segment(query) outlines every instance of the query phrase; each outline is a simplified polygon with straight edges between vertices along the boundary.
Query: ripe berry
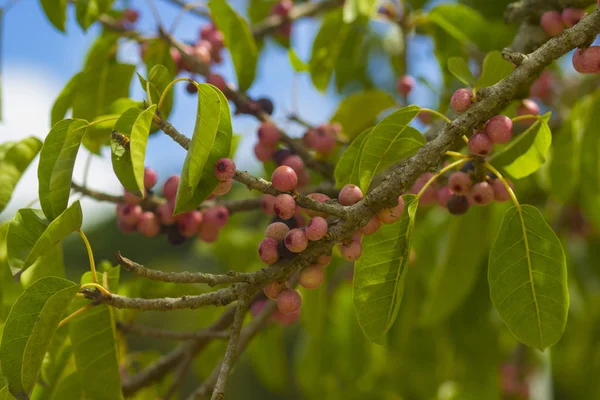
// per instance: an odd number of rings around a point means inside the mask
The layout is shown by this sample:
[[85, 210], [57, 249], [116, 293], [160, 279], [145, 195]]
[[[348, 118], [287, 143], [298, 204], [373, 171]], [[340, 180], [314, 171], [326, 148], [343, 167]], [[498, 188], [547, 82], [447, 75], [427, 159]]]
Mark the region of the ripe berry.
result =
[[285, 223], [281, 222], [273, 222], [267, 226], [265, 232], [265, 236], [274, 239], [278, 241], [283, 240], [290, 229]]
[[160, 232], [160, 224], [156, 216], [153, 212], [147, 211], [143, 212], [139, 219], [137, 227], [138, 231], [143, 235], [147, 237], [153, 237], [157, 236]]
[[447, 203], [447, 202], [452, 195], [452, 193], [449, 187], [445, 186], [438, 190], [437, 195], [437, 201], [439, 206], [445, 208]]
[[168, 200], [175, 200], [180, 179], [179, 175], [171, 175], [165, 182], [163, 186], [163, 191], [164, 197]]
[[273, 145], [267, 145], [259, 141], [255, 146], [254, 149], [254, 153], [258, 160], [262, 162], [266, 162], [270, 161], [274, 154], [276, 149]]
[[498, 201], [499, 202], [505, 202], [509, 200], [510, 200], [510, 195], [508, 191], [504, 185], [501, 180], [497, 179], [494, 179], [491, 184], [493, 189], [494, 195], [494, 200]]
[[[219, 227], [213, 224], [209, 224], [205, 222], [200, 225], [198, 232], [198, 238], [204, 242], [211, 243], [217, 240], [219, 231]], [[206, 217], [203, 218], [206, 220]]]
[[452, 195], [446, 205], [447, 208], [452, 215], [460, 215], [464, 214], [468, 211], [469, 207], [469, 201], [466, 196]]
[[310, 182], [310, 176], [307, 171], [307, 170], [304, 169], [297, 173], [298, 177], [298, 188], [304, 189]]
[[261, 109], [266, 113], [270, 115], [272, 115], [274, 108], [273, 102], [270, 99], [266, 98], [260, 98], [255, 102], [257, 102]]
[[193, 55], [201, 64], [210, 65], [211, 61], [211, 53], [212, 47], [209, 42], [202, 41], [192, 47], [191, 55]]
[[272, 7], [271, 11], [271, 15], [277, 15], [282, 17], [287, 18], [288, 15], [293, 6], [293, 4], [292, 0], [281, 0], [281, 1], [277, 3]]
[[531, 115], [537, 115], [540, 113], [540, 109], [538, 105], [533, 100], [529, 99], [525, 99], [523, 100], [522, 100], [516, 111], [518, 116]]
[[287, 149], [279, 149], [274, 152], [272, 156], [273, 160], [278, 166], [282, 164], [285, 159], [294, 154], [291, 150]]
[[326, 219], [317, 216], [312, 218], [309, 222], [305, 229], [305, 234], [308, 240], [317, 241], [321, 239], [326, 236], [328, 229], [328, 224]]
[[280, 164], [281, 165], [288, 166], [292, 168], [296, 173], [299, 177], [304, 171], [305, 173], [305, 165], [303, 160], [297, 155], [290, 155], [284, 159]]
[[285, 166], [280, 166], [274, 170], [271, 178], [272, 184], [274, 188], [280, 191], [290, 191], [294, 190], [298, 183], [298, 178], [296, 173], [291, 167]]
[[214, 73], [210, 73], [206, 78], [206, 83], [210, 84], [214, 86], [220, 90], [221, 92], [225, 92], [227, 87], [227, 84], [225, 80], [221, 75]]
[[471, 107], [473, 94], [471, 90], [464, 88], [456, 90], [451, 98], [450, 104], [453, 110], [460, 114], [466, 111]]
[[144, 171], [144, 186], [146, 189], [150, 189], [154, 187], [157, 182], [158, 177], [157, 173], [154, 169], [146, 167]]
[[509, 117], [502, 115], [498, 115], [488, 120], [486, 127], [486, 132], [490, 140], [495, 144], [502, 144], [507, 142], [511, 139], [512, 133], [512, 129], [513, 125], [512, 121]]
[[277, 305], [279, 310], [284, 314], [291, 314], [296, 312], [300, 309], [302, 301], [300, 294], [296, 291], [288, 288], [281, 291], [277, 297]]
[[[312, 193], [307, 195], [307, 197], [315, 201], [322, 203], [324, 203], [331, 199], [330, 198], [330, 197], [324, 194], [320, 193]], [[305, 211], [308, 215], [312, 217], [319, 216], [325, 218], [327, 217], [327, 214], [309, 209], [305, 209]]]
[[561, 14], [557, 11], [552, 10], [546, 12], [542, 14], [540, 21], [540, 25], [547, 35], [553, 37], [558, 35], [564, 30], [565, 26]]
[[548, 70], [544, 70], [537, 79], [531, 87], [530, 91], [530, 95], [546, 101], [551, 97], [552, 93], [552, 89], [553, 79], [552, 74]]
[[117, 223], [118, 228], [122, 233], [126, 233], [128, 234], [136, 232], [136, 226], [134, 225], [130, 225], [119, 219], [118, 218]]
[[378, 215], [374, 215], [369, 221], [366, 225], [358, 229], [358, 233], [359, 232], [364, 235], [369, 235], [375, 233], [381, 226], [381, 222], [377, 216]]
[[427, 112], [420, 112], [417, 117], [422, 124], [428, 125], [432, 123], [433, 118], [432, 114], [431, 114]]
[[280, 139], [281, 135], [277, 127], [271, 122], [267, 121], [268, 122], [263, 122], [260, 126], [258, 130], [258, 134], [259, 142], [265, 145], [275, 145]]
[[573, 65], [576, 71], [583, 74], [594, 74], [600, 72], [600, 46], [592, 46], [586, 49], [575, 49], [572, 60]]
[[317, 258], [316, 263], [318, 265], [324, 267], [328, 266], [331, 263], [332, 257], [331, 255], [322, 255]]
[[299, 274], [299, 278], [298, 283], [302, 286], [307, 289], [315, 289], [321, 286], [324, 280], [325, 275], [323, 267], [316, 265], [312, 265], [302, 269]]
[[270, 215], [274, 214], [274, 208], [275, 196], [267, 194], [263, 194], [260, 200], [261, 209], [262, 209], [265, 214]]
[[221, 205], [220, 205], [209, 208], [203, 212], [203, 222], [202, 226], [207, 225], [213, 225], [219, 228], [224, 226], [227, 223], [229, 215], [227, 208]]
[[382, 210], [378, 213], [378, 217], [382, 223], [390, 224], [399, 220], [403, 213], [405, 205], [402, 196], [398, 196], [398, 205], [394, 207], [387, 209]]
[[569, 28], [570, 28], [577, 24], [587, 13], [583, 9], [571, 8], [567, 8], [563, 10], [561, 17], [564, 24]]
[[335, 133], [328, 124], [323, 124], [314, 129], [307, 131], [305, 135], [304, 141], [309, 143], [309, 147], [313, 148], [315, 150], [320, 153], [327, 154], [334, 150], [336, 143], [336, 137]]
[[220, 196], [226, 194], [231, 190], [233, 181], [232, 179], [227, 179], [229, 180], [222, 181], [217, 185], [213, 191], [213, 194]]
[[136, 23], [139, 18], [139, 13], [137, 10], [128, 8], [123, 11], [123, 17], [127, 22], [132, 23]]
[[346, 184], [340, 191], [338, 196], [338, 200], [341, 205], [346, 206], [350, 206], [356, 203], [362, 199], [363, 195], [361, 189], [357, 186], [353, 184]]
[[352, 262], [357, 260], [361, 256], [362, 250], [362, 246], [359, 240], [352, 240], [348, 245], [341, 243], [340, 246], [340, 250], [343, 257], [345, 259]]
[[279, 260], [278, 247], [278, 243], [276, 239], [270, 238], [265, 238], [260, 242], [258, 250], [259, 256], [261, 260], [267, 264], [273, 264]]
[[232, 179], [234, 175], [236, 170], [236, 166], [234, 162], [229, 158], [220, 158], [216, 163], [214, 167], [214, 171], [216, 178], [222, 181]]
[[191, 210], [191, 211], [184, 213], [178, 218], [177, 223], [179, 231], [183, 237], [192, 237], [196, 235], [198, 231], [199, 227], [203, 220], [203, 214], [199, 211], [195, 210]]
[[494, 198], [494, 191], [491, 185], [487, 182], [479, 182], [474, 185], [471, 192], [472, 197], [474, 202], [479, 205], [486, 205], [492, 202]]
[[124, 192], [124, 198], [126, 203], [129, 204], [140, 204], [142, 200], [141, 198], [137, 196], [126, 190]]
[[293, 252], [288, 249], [285, 245], [285, 241], [283, 240], [278, 243], [278, 253], [281, 259], [291, 259], [295, 257], [296, 253]]
[[138, 205], [131, 204], [127, 204], [117, 210], [119, 211], [118, 217], [126, 224], [131, 226], [135, 226], [138, 222], [142, 214], [142, 208]]
[[275, 300], [281, 291], [283, 287], [283, 283], [276, 281], [275, 281], [266, 285], [263, 289], [263, 291], [267, 297], [273, 300]]
[[472, 135], [468, 142], [468, 148], [471, 153], [481, 156], [485, 156], [489, 154], [492, 150], [493, 144], [489, 137], [485, 134], [481, 133], [476, 133]]
[[302, 229], [296, 228], [290, 230], [287, 234], [284, 240], [285, 245], [287, 249], [294, 253], [299, 253], [303, 251], [307, 248], [308, 242], [305, 232]]
[[172, 201], [168, 201], [170, 202], [160, 204], [156, 209], [157, 216], [159, 217], [161, 224], [168, 225], [174, 224], [178, 218], [173, 216], [175, 203]]
[[294, 199], [291, 195], [285, 194], [281, 194], [276, 197], [274, 203], [274, 211], [277, 216], [285, 220], [289, 219], [293, 217], [296, 211], [296, 203]]
[[460, 195], [464, 195], [470, 192], [471, 186], [472, 188], [472, 183], [471, 178], [469, 174], [461, 171], [459, 171], [451, 174], [448, 181], [448, 185], [450, 190], [453, 194]]
[[408, 75], [404, 75], [397, 80], [396, 85], [396, 91], [403, 96], [407, 96], [413, 89], [415, 85], [415, 80], [412, 76]]

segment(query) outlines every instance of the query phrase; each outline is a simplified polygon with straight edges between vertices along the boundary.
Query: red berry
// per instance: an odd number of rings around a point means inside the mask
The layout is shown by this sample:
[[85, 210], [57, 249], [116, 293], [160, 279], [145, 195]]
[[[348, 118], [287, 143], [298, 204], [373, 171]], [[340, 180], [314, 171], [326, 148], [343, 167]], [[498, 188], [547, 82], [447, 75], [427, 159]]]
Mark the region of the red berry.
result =
[[214, 73], [210, 73], [206, 78], [206, 83], [210, 84], [214, 86], [220, 90], [221, 92], [225, 92], [227, 87], [227, 84], [225, 80], [221, 75]]
[[232, 179], [234, 175], [236, 170], [236, 166], [234, 162], [229, 158], [222, 158], [217, 161], [214, 167], [214, 172], [216, 177], [221, 181]]
[[213, 191], [213, 194], [220, 196], [226, 194], [231, 190], [233, 181], [232, 179], [227, 179], [229, 180], [222, 181], [217, 185]]
[[536, 97], [543, 100], [547, 100], [551, 97], [552, 93], [552, 88], [553, 80], [552, 73], [545, 69], [531, 87], [530, 91], [531, 97]]
[[583, 9], [571, 8], [567, 8], [563, 10], [561, 17], [564, 24], [569, 28], [570, 28], [577, 24], [587, 13]]
[[600, 46], [592, 46], [586, 49], [576, 49], [574, 52], [572, 62], [574, 67], [577, 72], [584, 74], [594, 74], [600, 72]]
[[485, 156], [489, 154], [492, 150], [493, 144], [489, 137], [485, 134], [481, 133], [476, 133], [468, 140], [468, 145], [469, 151], [473, 154], [481, 156]]
[[327, 255], [322, 255], [317, 258], [316, 264], [320, 266], [325, 267], [331, 263], [332, 257], [333, 256]]
[[165, 182], [163, 186], [163, 191], [164, 197], [168, 200], [175, 200], [180, 179], [179, 175], [171, 175]]
[[354, 240], [347, 244], [340, 243], [340, 250], [343, 257], [345, 259], [348, 261], [356, 261], [361, 256], [362, 250], [362, 246], [360, 242]]
[[259, 256], [261, 260], [267, 264], [273, 264], [279, 260], [278, 247], [278, 243], [276, 239], [270, 238], [265, 238], [260, 242], [258, 250]]
[[346, 184], [340, 191], [338, 196], [338, 200], [341, 205], [346, 206], [350, 206], [356, 203], [362, 199], [363, 195], [361, 189], [357, 186], [353, 184]]
[[275, 281], [266, 285], [263, 289], [264, 292], [267, 297], [274, 300], [276, 299], [278, 295], [281, 291], [283, 287], [283, 283], [276, 281]]
[[479, 205], [486, 205], [490, 203], [494, 200], [494, 191], [491, 185], [487, 182], [479, 182], [474, 185], [471, 192], [472, 197], [474, 202]]
[[120, 214], [117, 216], [126, 224], [132, 226], [136, 226], [142, 214], [142, 209], [139, 205], [131, 204], [127, 204], [120, 208]]
[[136, 232], [136, 226], [134, 225], [130, 225], [119, 219], [118, 218], [117, 223], [118, 228], [122, 233], [126, 233], [128, 234]]
[[404, 201], [401, 195], [398, 199], [398, 205], [394, 207], [387, 209], [382, 210], [378, 213], [378, 217], [382, 223], [390, 224], [393, 223], [400, 219], [403, 213], [404, 209]]
[[538, 105], [533, 100], [529, 99], [525, 99], [521, 101], [521, 103], [517, 108], [517, 114], [518, 116], [529, 115], [538, 115], [540, 111], [540, 109]]
[[304, 136], [308, 135], [306, 141], [310, 142], [310, 147], [320, 153], [327, 154], [334, 150], [336, 143], [336, 136], [335, 132], [331, 128], [331, 126], [327, 124], [323, 124], [314, 129], [308, 131]]
[[265, 236], [272, 238], [278, 241], [283, 240], [290, 229], [285, 223], [281, 222], [273, 222], [266, 227]]
[[299, 253], [305, 250], [308, 244], [308, 240], [303, 230], [298, 228], [290, 230], [287, 234], [284, 240], [285, 247], [290, 251], [294, 253]]
[[[323, 203], [327, 202], [330, 198], [330, 197], [324, 194], [320, 193], [312, 193], [307, 195], [307, 197], [318, 202]], [[308, 209], [305, 209], [306, 213], [311, 217], [318, 216], [325, 218], [327, 217], [327, 214], [320, 212]]]
[[288, 166], [290, 167], [300, 176], [301, 173], [305, 172], [305, 165], [303, 160], [297, 155], [290, 155], [283, 160], [280, 165]]
[[198, 231], [198, 238], [204, 242], [211, 243], [217, 240], [219, 231], [219, 227], [213, 224], [202, 223]]
[[551, 10], [553, 11], [548, 11], [542, 14], [540, 21], [540, 24], [546, 34], [552, 37], [558, 35], [565, 29], [565, 25], [562, 18], [561, 14], [557, 11]]
[[158, 177], [157, 173], [154, 169], [146, 167], [144, 171], [144, 186], [146, 189], [150, 189], [154, 187], [156, 185]]
[[284, 314], [291, 314], [297, 312], [300, 308], [302, 303], [302, 299], [299, 293], [292, 289], [285, 289], [281, 291], [277, 297], [277, 305], [279, 310]]
[[292, 0], [281, 0], [281, 1], [277, 3], [272, 7], [271, 11], [271, 15], [277, 15], [282, 17], [287, 18], [289, 13], [293, 6], [293, 4]]
[[196, 235], [198, 231], [203, 219], [203, 214], [199, 211], [194, 210], [181, 214], [177, 221], [179, 231], [182, 236], [187, 237], [192, 237]]
[[259, 141], [255, 146], [254, 149], [254, 153], [258, 160], [262, 162], [266, 162], [270, 161], [274, 154], [276, 150], [276, 148], [272, 145], [267, 145]]
[[169, 202], [160, 204], [156, 209], [157, 216], [158, 216], [161, 223], [165, 225], [169, 225], [174, 224], [179, 217], [173, 217], [175, 202], [170, 200]]
[[299, 274], [299, 278], [298, 283], [302, 286], [307, 289], [315, 289], [321, 286], [324, 280], [325, 275], [323, 267], [316, 265], [312, 265], [302, 269]]
[[280, 166], [274, 170], [271, 178], [272, 184], [274, 188], [280, 191], [290, 191], [294, 190], [298, 183], [298, 178], [296, 173], [291, 167], [285, 166]]
[[268, 194], [263, 194], [261, 198], [260, 203], [262, 209], [265, 214], [269, 215], [273, 215], [274, 213], [274, 208], [275, 196]]
[[460, 195], [468, 194], [472, 186], [471, 178], [469, 174], [461, 171], [459, 171], [451, 174], [448, 181], [448, 185], [450, 190], [453, 194]]
[[465, 112], [471, 107], [473, 94], [471, 90], [464, 88], [456, 90], [450, 99], [451, 106], [453, 110], [460, 114]]
[[157, 236], [160, 232], [160, 224], [156, 216], [153, 212], [147, 211], [140, 216], [137, 228], [139, 232], [143, 235], [147, 237], [153, 237]]
[[286, 194], [282, 194], [275, 197], [274, 207], [274, 211], [277, 216], [285, 220], [292, 218], [296, 212], [296, 203], [294, 199], [291, 195]]
[[124, 198], [126, 203], [129, 204], [140, 204], [142, 200], [141, 198], [137, 196], [126, 190], [124, 192]]
[[366, 225], [358, 229], [359, 232], [364, 235], [369, 235], [375, 233], [381, 226], [381, 222], [378, 217], [379, 216], [375, 215], [369, 221]]
[[272, 315], [272, 320], [282, 326], [287, 326], [292, 324], [297, 321], [300, 315], [300, 310], [297, 311], [293, 313], [287, 314], [282, 313], [282, 312], [278, 310]]
[[397, 80], [396, 85], [396, 91], [403, 96], [407, 96], [413, 89], [415, 85], [415, 80], [412, 76], [408, 75], [404, 75]]
[[468, 210], [470, 206], [467, 196], [452, 195], [446, 205], [449, 212], [453, 215], [460, 215], [465, 214]]
[[200, 45], [196, 45], [192, 47], [191, 55], [197, 59], [201, 64], [209, 65], [211, 62], [211, 50], [206, 44], [202, 44], [202, 41]]
[[134, 23], [139, 19], [139, 13], [137, 10], [128, 8], [123, 11], [123, 17], [127, 22]]
[[305, 229], [305, 234], [308, 239], [312, 241], [317, 241], [321, 239], [326, 236], [328, 229], [328, 224], [326, 219], [317, 216], [312, 218], [309, 222]]
[[510, 200], [510, 195], [508, 191], [501, 180], [497, 179], [494, 179], [491, 184], [493, 189], [494, 195], [494, 200], [498, 201], [499, 202], [505, 202], [509, 200]]
[[275, 145], [280, 139], [281, 135], [277, 127], [271, 122], [267, 121], [268, 122], [263, 122], [260, 126], [258, 130], [258, 134], [259, 142], [265, 145]]
[[222, 206], [223, 205], [220, 205], [209, 208], [203, 212], [203, 222], [202, 226], [207, 225], [211, 225], [215, 226], [219, 228], [224, 226], [227, 222], [229, 217], [229, 213], [226, 207]]
[[507, 142], [511, 139], [512, 133], [512, 129], [513, 125], [512, 121], [509, 117], [502, 115], [498, 115], [488, 120], [486, 127], [486, 132], [490, 140], [495, 144], [502, 144]]
[[447, 203], [447, 202], [452, 195], [452, 193], [449, 187], [445, 186], [438, 190], [437, 195], [437, 201], [439, 206], [445, 208]]

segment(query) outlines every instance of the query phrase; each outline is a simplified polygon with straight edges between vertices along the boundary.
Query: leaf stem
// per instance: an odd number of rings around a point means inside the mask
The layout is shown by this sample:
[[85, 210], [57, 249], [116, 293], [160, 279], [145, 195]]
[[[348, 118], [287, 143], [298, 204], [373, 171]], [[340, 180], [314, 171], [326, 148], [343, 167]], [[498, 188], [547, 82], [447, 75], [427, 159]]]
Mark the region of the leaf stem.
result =
[[82, 230], [78, 230], [78, 232], [85, 244], [89, 259], [90, 267], [90, 269], [92, 273], [93, 282], [97, 284], [98, 284], [98, 280], [95, 265], [93, 253], [89, 242], [86, 236]]
[[499, 171], [490, 164], [486, 162], [484, 165], [486, 168], [496, 175], [497, 179], [500, 179], [503, 184], [507, 190], [515, 206], [519, 211], [520, 213], [521, 207], [521, 206], [514, 192], [506, 180]]
[[462, 140], [466, 143], [464, 144], [468, 144], [469, 140], [466, 136], [467, 135], [463, 135], [462, 138]]
[[453, 151], [447, 151], [446, 150], [445, 155], [453, 157], [462, 158], [471, 158], [471, 156], [461, 153]]
[[452, 169], [465, 163], [472, 158], [470, 157], [466, 158], [463, 158], [452, 163], [443, 168], [438, 172], [430, 179], [429, 180], [418, 193], [416, 197], [417, 199], [418, 200], [429, 186], [438, 178], [446, 172]]
[[527, 114], [529, 115], [524, 115], [511, 118], [511, 121], [515, 122], [525, 120], [536, 119], [538, 120], [542, 118], [542, 117], [543, 116], [539, 115]]
[[98, 124], [115, 120], [116, 120], [120, 117], [110, 117], [108, 118], [102, 119], [93, 121], [88, 124], [88, 128]]
[[197, 84], [193, 79], [189, 78], [177, 78], [170, 82], [165, 88], [162, 93], [158, 103], [156, 113], [159, 113], [162, 108], [163, 104], [166, 99], [166, 96], [171, 88], [177, 83], [183, 81], [185, 81], [193, 83], [197, 85]]
[[432, 114], [441, 118], [447, 122], [448, 123], [452, 123], [452, 122], [448, 117], [437, 111], [430, 109], [426, 108], [422, 108], [421, 107], [420, 112], [426, 112]]
[[97, 283], [85, 283], [87, 284], [83, 284], [79, 287], [82, 289], [90, 287], [93, 287], [97, 289], [105, 295], [107, 296], [111, 296], [112, 295], [111, 292], [101, 285]]
[[71, 320], [77, 316], [85, 312], [95, 306], [94, 302], [86, 305], [75, 311], [68, 316], [63, 319], [58, 325], [58, 329], [59, 328], [63, 326]]

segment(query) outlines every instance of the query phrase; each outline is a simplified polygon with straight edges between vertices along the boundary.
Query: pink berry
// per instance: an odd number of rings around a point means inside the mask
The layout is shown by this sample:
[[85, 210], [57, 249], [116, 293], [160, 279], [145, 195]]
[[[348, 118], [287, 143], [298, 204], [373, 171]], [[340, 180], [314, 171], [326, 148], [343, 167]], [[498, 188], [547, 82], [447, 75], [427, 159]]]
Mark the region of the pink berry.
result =
[[181, 214], [177, 221], [179, 231], [183, 237], [192, 237], [196, 235], [198, 231], [203, 219], [203, 214], [199, 211], [194, 210]]
[[125, 189], [124, 194], [125, 202], [128, 204], [140, 204], [142, 200], [141, 198], [137, 196], [126, 190]]
[[278, 15], [283, 17], [287, 17], [289, 13], [293, 6], [293, 4], [292, 0], [281, 0], [272, 7], [271, 12], [272, 15]]
[[214, 171], [216, 178], [222, 181], [232, 179], [235, 174], [236, 170], [236, 165], [231, 159], [227, 158], [222, 158], [218, 160], [214, 167]]
[[390, 224], [393, 223], [400, 219], [403, 213], [404, 209], [404, 201], [401, 195], [398, 199], [398, 205], [394, 207], [387, 209], [382, 210], [378, 213], [378, 217], [382, 223]]
[[543, 100], [547, 100], [551, 97], [552, 93], [552, 88], [553, 80], [552, 73], [545, 69], [531, 87], [530, 91], [531, 97], [536, 97]]
[[338, 200], [341, 205], [346, 206], [350, 206], [356, 203], [362, 199], [363, 195], [361, 189], [357, 186], [353, 184], [346, 184], [340, 191], [338, 196]]
[[417, 117], [423, 124], [428, 125], [432, 123], [433, 117], [431, 113], [425, 112], [420, 112]]
[[212, 23], [208, 23], [204, 25], [203, 25], [200, 30], [200, 38], [206, 40], [210, 41], [213, 35], [216, 30], [216, 26]]
[[132, 233], [136, 232], [136, 226], [134, 225], [130, 225], [119, 219], [118, 218], [117, 223], [118, 229], [123, 233], [131, 234]]
[[261, 208], [265, 214], [269, 215], [273, 215], [274, 213], [274, 208], [275, 196], [268, 194], [263, 194], [260, 201]]
[[212, 224], [202, 223], [198, 231], [198, 238], [204, 242], [211, 243], [217, 240], [219, 231], [219, 227]]
[[298, 320], [300, 316], [300, 310], [297, 311], [293, 313], [287, 314], [282, 313], [282, 312], [278, 310], [272, 315], [272, 320], [282, 326], [287, 326], [292, 324]]
[[280, 191], [290, 191], [294, 190], [298, 182], [298, 178], [296, 173], [291, 167], [285, 166], [280, 166], [275, 169], [271, 177], [272, 184], [274, 188]]
[[232, 188], [233, 180], [231, 179], [227, 179], [229, 180], [222, 181], [217, 185], [213, 191], [213, 194], [220, 196], [227, 194], [231, 189]]
[[224, 226], [227, 222], [229, 217], [229, 213], [226, 207], [220, 205], [217, 206], [211, 207], [203, 212], [203, 221], [204, 221], [203, 225], [213, 225], [219, 228]]
[[128, 8], [123, 11], [123, 17], [127, 22], [134, 23], [139, 19], [139, 13], [137, 10]]
[[572, 60], [573, 65], [576, 71], [582, 74], [595, 74], [600, 72], [600, 46], [592, 46], [586, 49], [575, 49]]
[[279, 310], [284, 314], [291, 314], [297, 312], [300, 308], [302, 303], [302, 299], [300, 295], [297, 291], [288, 288], [281, 291], [277, 297], [277, 305]]
[[227, 84], [225, 80], [221, 75], [213, 73], [210, 73], [206, 78], [206, 83], [210, 84], [214, 86], [220, 90], [221, 92], [225, 92], [227, 87]]
[[251, 304], [250, 308], [250, 312], [253, 317], [257, 316], [262, 312], [268, 301], [269, 300], [263, 299], [259, 299]]
[[437, 199], [437, 191], [435, 186], [434, 185], [430, 185], [425, 190], [419, 199], [419, 205], [425, 206], [433, 204]]
[[209, 65], [211, 61], [211, 49], [206, 46], [207, 45], [196, 45], [192, 47], [192, 50], [191, 55], [195, 57], [201, 64]]
[[164, 197], [168, 200], [175, 200], [180, 179], [179, 175], [171, 175], [165, 182], [163, 186], [163, 191]]
[[139, 221], [142, 214], [142, 208], [138, 205], [131, 204], [127, 204], [120, 209], [120, 213], [119, 218], [125, 223], [131, 226], [135, 226]]
[[310, 182], [310, 176], [307, 171], [308, 170], [304, 169], [297, 173], [298, 179], [298, 188], [305, 188]]
[[157, 207], [156, 212], [159, 219], [161, 223], [165, 225], [169, 225], [174, 224], [179, 217], [173, 217], [175, 202], [170, 200], [169, 202], [161, 204]]
[[485, 134], [481, 133], [476, 133], [472, 135], [468, 142], [469, 151], [473, 154], [481, 156], [485, 156], [489, 154], [492, 150], [493, 144], [489, 137]]
[[294, 216], [294, 220], [299, 228], [307, 226], [306, 225], [306, 220], [302, 214], [300, 208], [296, 208], [296, 213]]
[[320, 153], [327, 154], [334, 150], [336, 143], [336, 137], [335, 133], [328, 124], [323, 124], [314, 129], [310, 130], [305, 134], [309, 136], [305, 139], [310, 142], [313, 149]]
[[274, 207], [274, 211], [277, 216], [285, 220], [292, 218], [296, 212], [296, 203], [294, 199], [291, 195], [286, 194], [282, 194], [275, 197]]
[[369, 221], [366, 225], [358, 229], [359, 232], [364, 235], [369, 235], [375, 233], [381, 226], [381, 222], [378, 217], [379, 216], [375, 215]]
[[347, 244], [340, 243], [340, 250], [343, 257], [345, 259], [348, 261], [356, 261], [361, 256], [362, 250], [362, 246], [360, 242], [354, 240]]
[[268, 122], [263, 122], [260, 126], [258, 130], [258, 137], [260, 142], [266, 145], [275, 145], [279, 141], [281, 136], [279, 131], [277, 127], [271, 122], [267, 121]]
[[278, 241], [272, 238], [265, 238], [260, 242], [258, 250], [259, 256], [261, 260], [267, 264], [273, 264], [279, 260], [278, 245]]
[[500, 202], [505, 202], [509, 200], [510, 200], [510, 195], [508, 191], [500, 179], [496, 179], [492, 181], [492, 186], [494, 194], [494, 200]]
[[451, 174], [448, 181], [448, 185], [450, 190], [453, 194], [460, 195], [464, 195], [470, 192], [471, 186], [472, 188], [472, 183], [470, 175], [465, 172], [459, 171]]
[[408, 75], [404, 75], [397, 80], [396, 84], [396, 88], [397, 92], [403, 96], [407, 96], [413, 89], [415, 85], [415, 80], [412, 76]]
[[154, 187], [156, 185], [158, 178], [157, 172], [154, 169], [146, 167], [144, 171], [144, 186], [146, 189], [150, 189]]
[[254, 149], [254, 153], [258, 160], [262, 162], [266, 162], [270, 161], [274, 154], [276, 150], [276, 148], [272, 145], [267, 145], [261, 142], [259, 142], [255, 145]]
[[[320, 193], [312, 193], [307, 195], [307, 197], [318, 202], [323, 203], [324, 203], [330, 200], [330, 197], [324, 194]], [[327, 214], [320, 212], [308, 209], [305, 209], [306, 213], [311, 217], [318, 216], [325, 218], [327, 217]]]
[[583, 9], [571, 8], [567, 8], [563, 10], [561, 17], [564, 24], [569, 28], [570, 28], [577, 24], [587, 13]]
[[452, 193], [449, 187], [445, 186], [438, 190], [437, 195], [437, 201], [439, 206], [445, 209], [447, 202], [452, 195]]
[[265, 236], [279, 241], [283, 240], [290, 229], [285, 223], [281, 222], [275, 222], [268, 225], [265, 232]]
[[308, 240], [303, 230], [298, 228], [294, 228], [289, 231], [286, 236], [284, 240], [285, 247], [290, 251], [294, 253], [300, 253], [306, 249], [308, 244]]
[[316, 264], [320, 266], [324, 267], [328, 266], [331, 262], [332, 258], [332, 256], [328, 255], [322, 255], [317, 258]]
[[479, 205], [486, 205], [490, 203], [494, 200], [494, 191], [491, 185], [487, 182], [479, 182], [474, 185], [471, 191], [471, 194], [474, 202]]
[[153, 237], [157, 236], [160, 232], [160, 224], [156, 216], [153, 212], [147, 211], [140, 216], [137, 228], [139, 232], [143, 235], [147, 237]]
[[305, 234], [309, 241], [317, 241], [325, 237], [328, 231], [328, 225], [327, 220], [321, 217], [313, 217], [305, 228]]
[[498, 115], [488, 120], [486, 127], [486, 132], [490, 140], [495, 144], [502, 144], [507, 142], [511, 139], [512, 133], [512, 129], [513, 125], [512, 121], [509, 117], [502, 115]]
[[303, 268], [299, 274], [299, 278], [298, 283], [302, 286], [307, 289], [315, 289], [321, 286], [324, 280], [325, 275], [323, 267], [316, 265], [312, 265], [307, 267]]
[[561, 14], [557, 11], [551, 10], [553, 11], [548, 11], [542, 14], [540, 21], [540, 25], [547, 35], [552, 37], [560, 34], [564, 30], [565, 26]]
[[291, 155], [287, 157], [281, 162], [281, 165], [287, 166], [291, 167], [299, 176], [305, 169], [305, 165], [303, 160], [297, 155]]
[[455, 91], [451, 98], [451, 101], [450, 101], [452, 109], [458, 113], [461, 114], [468, 110], [471, 107], [473, 94], [471, 90], [464, 88]]
[[264, 292], [267, 297], [271, 299], [275, 300], [283, 288], [283, 284], [281, 282], [275, 281], [266, 285], [263, 289]]
[[531, 115], [537, 115], [540, 113], [540, 109], [538, 105], [533, 100], [529, 99], [525, 99], [523, 100], [522, 100], [516, 111], [518, 116]]

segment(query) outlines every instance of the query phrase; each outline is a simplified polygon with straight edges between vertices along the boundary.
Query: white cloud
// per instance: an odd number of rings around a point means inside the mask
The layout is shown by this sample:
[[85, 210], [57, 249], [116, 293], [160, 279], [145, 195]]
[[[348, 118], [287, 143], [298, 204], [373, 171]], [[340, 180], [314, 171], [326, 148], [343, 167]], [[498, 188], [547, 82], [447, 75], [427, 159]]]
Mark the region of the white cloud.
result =
[[[62, 89], [60, 80], [41, 69], [37, 69], [30, 65], [22, 65], [8, 64], [3, 72], [2, 81], [2, 120], [0, 124], [0, 142], [20, 140], [28, 136], [34, 136], [43, 140], [50, 129], [50, 112], [54, 101]], [[18, 209], [27, 206], [29, 202], [37, 198], [37, 158], [30, 166], [20, 181], [15, 190], [8, 206], [0, 215], [0, 220], [10, 219]], [[120, 193], [122, 188], [112, 170], [110, 158], [94, 156], [91, 166], [88, 181], [90, 187], [110, 193]], [[89, 199], [82, 199], [85, 225], [96, 222], [108, 216], [108, 212], [114, 210], [114, 206], [109, 203], [102, 203]], [[88, 152], [82, 147], [79, 152], [75, 167], [74, 180], [80, 184], [83, 179], [83, 170]], [[38, 202], [34, 207], [40, 207]], [[71, 201], [76, 197], [71, 196]]]

